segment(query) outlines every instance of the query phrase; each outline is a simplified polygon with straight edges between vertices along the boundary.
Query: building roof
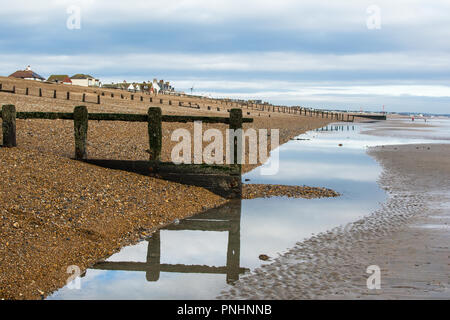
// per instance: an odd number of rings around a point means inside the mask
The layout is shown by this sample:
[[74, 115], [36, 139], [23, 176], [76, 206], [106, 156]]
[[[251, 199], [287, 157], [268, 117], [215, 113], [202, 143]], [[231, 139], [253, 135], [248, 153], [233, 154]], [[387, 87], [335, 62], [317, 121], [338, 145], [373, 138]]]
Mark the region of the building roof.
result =
[[71, 82], [71, 81], [68, 75], [51, 75], [47, 80], [47, 81], [62, 82]]
[[69, 78], [72, 79], [94, 79], [95, 81], [95, 78], [89, 75], [85, 74], [76, 74], [73, 76]]
[[28, 66], [26, 70], [19, 70], [10, 75], [9, 77], [21, 78], [23, 79], [28, 78], [32, 78], [30, 79], [36, 78], [41, 80], [45, 80], [46, 79], [31, 70]]

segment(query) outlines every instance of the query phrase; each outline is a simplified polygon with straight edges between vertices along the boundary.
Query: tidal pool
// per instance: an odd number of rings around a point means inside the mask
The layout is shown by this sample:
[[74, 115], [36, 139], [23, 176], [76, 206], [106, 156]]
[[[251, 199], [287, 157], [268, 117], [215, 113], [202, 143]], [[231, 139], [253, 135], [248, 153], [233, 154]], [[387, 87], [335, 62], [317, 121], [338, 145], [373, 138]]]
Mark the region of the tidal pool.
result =
[[[294, 185], [304, 185], [330, 188], [340, 193], [341, 197], [321, 199], [297, 199], [277, 197], [267, 199], [235, 200], [221, 207], [210, 210], [157, 231], [152, 237], [135, 245], [127, 247], [90, 269], [79, 279], [80, 289], [71, 289], [67, 286], [52, 294], [48, 299], [214, 299], [225, 287], [232, 285], [243, 273], [271, 261], [263, 261], [258, 257], [262, 254], [273, 257], [312, 235], [353, 221], [377, 209], [387, 196], [376, 182], [382, 170], [376, 161], [366, 154], [366, 147], [371, 146], [393, 144], [442, 142], [427, 135], [427, 139], [419, 139], [415, 136], [402, 135], [398, 137], [365, 135], [360, 132], [376, 129], [379, 123], [363, 124], [347, 124], [337, 123], [299, 136], [279, 148], [279, 170], [275, 175], [262, 176], [260, 167], [242, 176], [244, 183], [264, 183]], [[445, 133], [449, 132], [448, 121], [444, 121]], [[441, 120], [436, 127], [442, 126]], [[273, 152], [271, 160], [276, 158]]]

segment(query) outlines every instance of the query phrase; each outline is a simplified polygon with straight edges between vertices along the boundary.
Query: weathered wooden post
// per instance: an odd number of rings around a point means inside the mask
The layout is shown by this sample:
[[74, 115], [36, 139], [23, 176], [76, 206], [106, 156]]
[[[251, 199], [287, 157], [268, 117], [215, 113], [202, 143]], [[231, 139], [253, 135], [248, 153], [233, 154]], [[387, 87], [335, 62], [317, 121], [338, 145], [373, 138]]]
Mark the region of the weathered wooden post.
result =
[[43, 89], [39, 88], [39, 97], [42, 97], [42, 90]]
[[143, 96], [140, 96], [140, 101], [143, 102]]
[[11, 93], [14, 94], [16, 93], [16, 88], [17, 87], [13, 86]]
[[163, 104], [163, 99], [160, 99], [160, 104]]
[[29, 95], [29, 88], [27, 87], [25, 91], [25, 95]]
[[169, 105], [172, 105], [172, 101], [170, 100], [168, 101]]
[[70, 100], [70, 93], [71, 92], [67, 91], [66, 98], [68, 100]]
[[56, 99], [57, 95], [56, 90], [54, 90], [53, 94], [53, 98]]
[[150, 102], [153, 102], [153, 100], [151, 96], [149, 99]]
[[111, 98], [114, 98], [114, 93], [111, 93]]
[[2, 84], [0, 82], [0, 91], [2, 91]]
[[99, 94], [97, 97], [97, 104], [101, 104], [101, 99]]
[[[231, 109], [230, 114], [230, 118], [229, 129], [231, 130], [235, 130], [242, 129], [242, 110], [240, 109]], [[238, 145], [243, 146], [242, 141], [239, 142], [237, 141], [238, 137], [235, 137], [234, 141], [229, 143], [233, 143], [234, 147], [233, 149], [234, 151], [233, 160], [232, 164], [241, 164], [242, 162], [242, 153], [238, 153]]]
[[83, 160], [87, 159], [86, 144], [87, 139], [88, 123], [88, 112], [86, 106], [76, 106], [74, 109], [74, 125], [75, 147], [75, 159], [79, 160]]
[[162, 115], [161, 108], [157, 107], [150, 107], [148, 110], [148, 130], [150, 150], [150, 166], [154, 168], [157, 167], [160, 160], [161, 155], [162, 143]]
[[87, 94], [83, 93], [82, 100], [82, 102], [86, 102], [86, 95]]
[[134, 95], [132, 93], [130, 97], [132, 101], [133, 99], [134, 101]]
[[3, 147], [17, 147], [16, 136], [16, 110], [14, 105], [2, 105], [2, 119], [3, 141]]

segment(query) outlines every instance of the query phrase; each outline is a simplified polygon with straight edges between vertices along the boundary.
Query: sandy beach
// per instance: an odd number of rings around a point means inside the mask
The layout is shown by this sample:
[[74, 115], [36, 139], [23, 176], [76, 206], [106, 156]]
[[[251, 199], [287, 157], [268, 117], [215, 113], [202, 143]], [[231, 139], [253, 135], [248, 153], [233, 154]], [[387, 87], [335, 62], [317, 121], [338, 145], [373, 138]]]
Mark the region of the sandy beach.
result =
[[[446, 299], [450, 298], [449, 285], [450, 268], [449, 261], [449, 250], [450, 236], [448, 223], [450, 218], [450, 145], [420, 145], [409, 145], [387, 146], [372, 148], [368, 151], [382, 166], [384, 171], [379, 181], [380, 186], [389, 193], [389, 200], [377, 211], [368, 216], [346, 226], [313, 236], [277, 258], [271, 264], [265, 265], [244, 277], [231, 289], [222, 293], [219, 299]], [[368, 290], [366, 283], [368, 276], [365, 269], [372, 265], [378, 265], [381, 270], [381, 289]]]

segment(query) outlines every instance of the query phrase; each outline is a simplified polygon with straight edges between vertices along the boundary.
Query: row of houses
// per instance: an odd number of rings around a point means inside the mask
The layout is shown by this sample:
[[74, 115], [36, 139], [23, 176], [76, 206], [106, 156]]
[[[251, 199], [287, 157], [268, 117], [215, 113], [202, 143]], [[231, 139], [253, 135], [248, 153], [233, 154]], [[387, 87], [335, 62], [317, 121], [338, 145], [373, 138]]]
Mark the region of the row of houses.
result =
[[171, 85], [163, 80], [154, 79], [151, 81], [140, 83], [128, 83], [124, 81], [120, 83], [103, 84], [96, 78], [88, 74], [76, 74], [71, 77], [67, 75], [52, 75], [47, 79], [34, 72], [29, 65], [25, 70], [19, 70], [8, 76], [11, 77], [29, 80], [42, 81], [53, 83], [91, 87], [101, 87], [113, 89], [126, 90], [132, 92], [168, 93], [176, 91]]
[[126, 90], [132, 92], [138, 92], [161, 93], [167, 93], [176, 91], [170, 84], [170, 82], [166, 82], [162, 80], [153, 79], [153, 81], [151, 81], [140, 83], [129, 83], [125, 80], [121, 83], [104, 84], [102, 87], [105, 88], [113, 89]]
[[90, 87], [100, 87], [101, 85], [100, 81], [90, 75], [86, 74], [76, 74], [71, 77], [67, 75], [52, 75], [47, 79], [41, 76], [32, 70], [29, 65], [25, 70], [19, 70], [8, 76], [10, 77], [17, 78], [28, 80], [45, 81], [54, 83], [69, 84]]

